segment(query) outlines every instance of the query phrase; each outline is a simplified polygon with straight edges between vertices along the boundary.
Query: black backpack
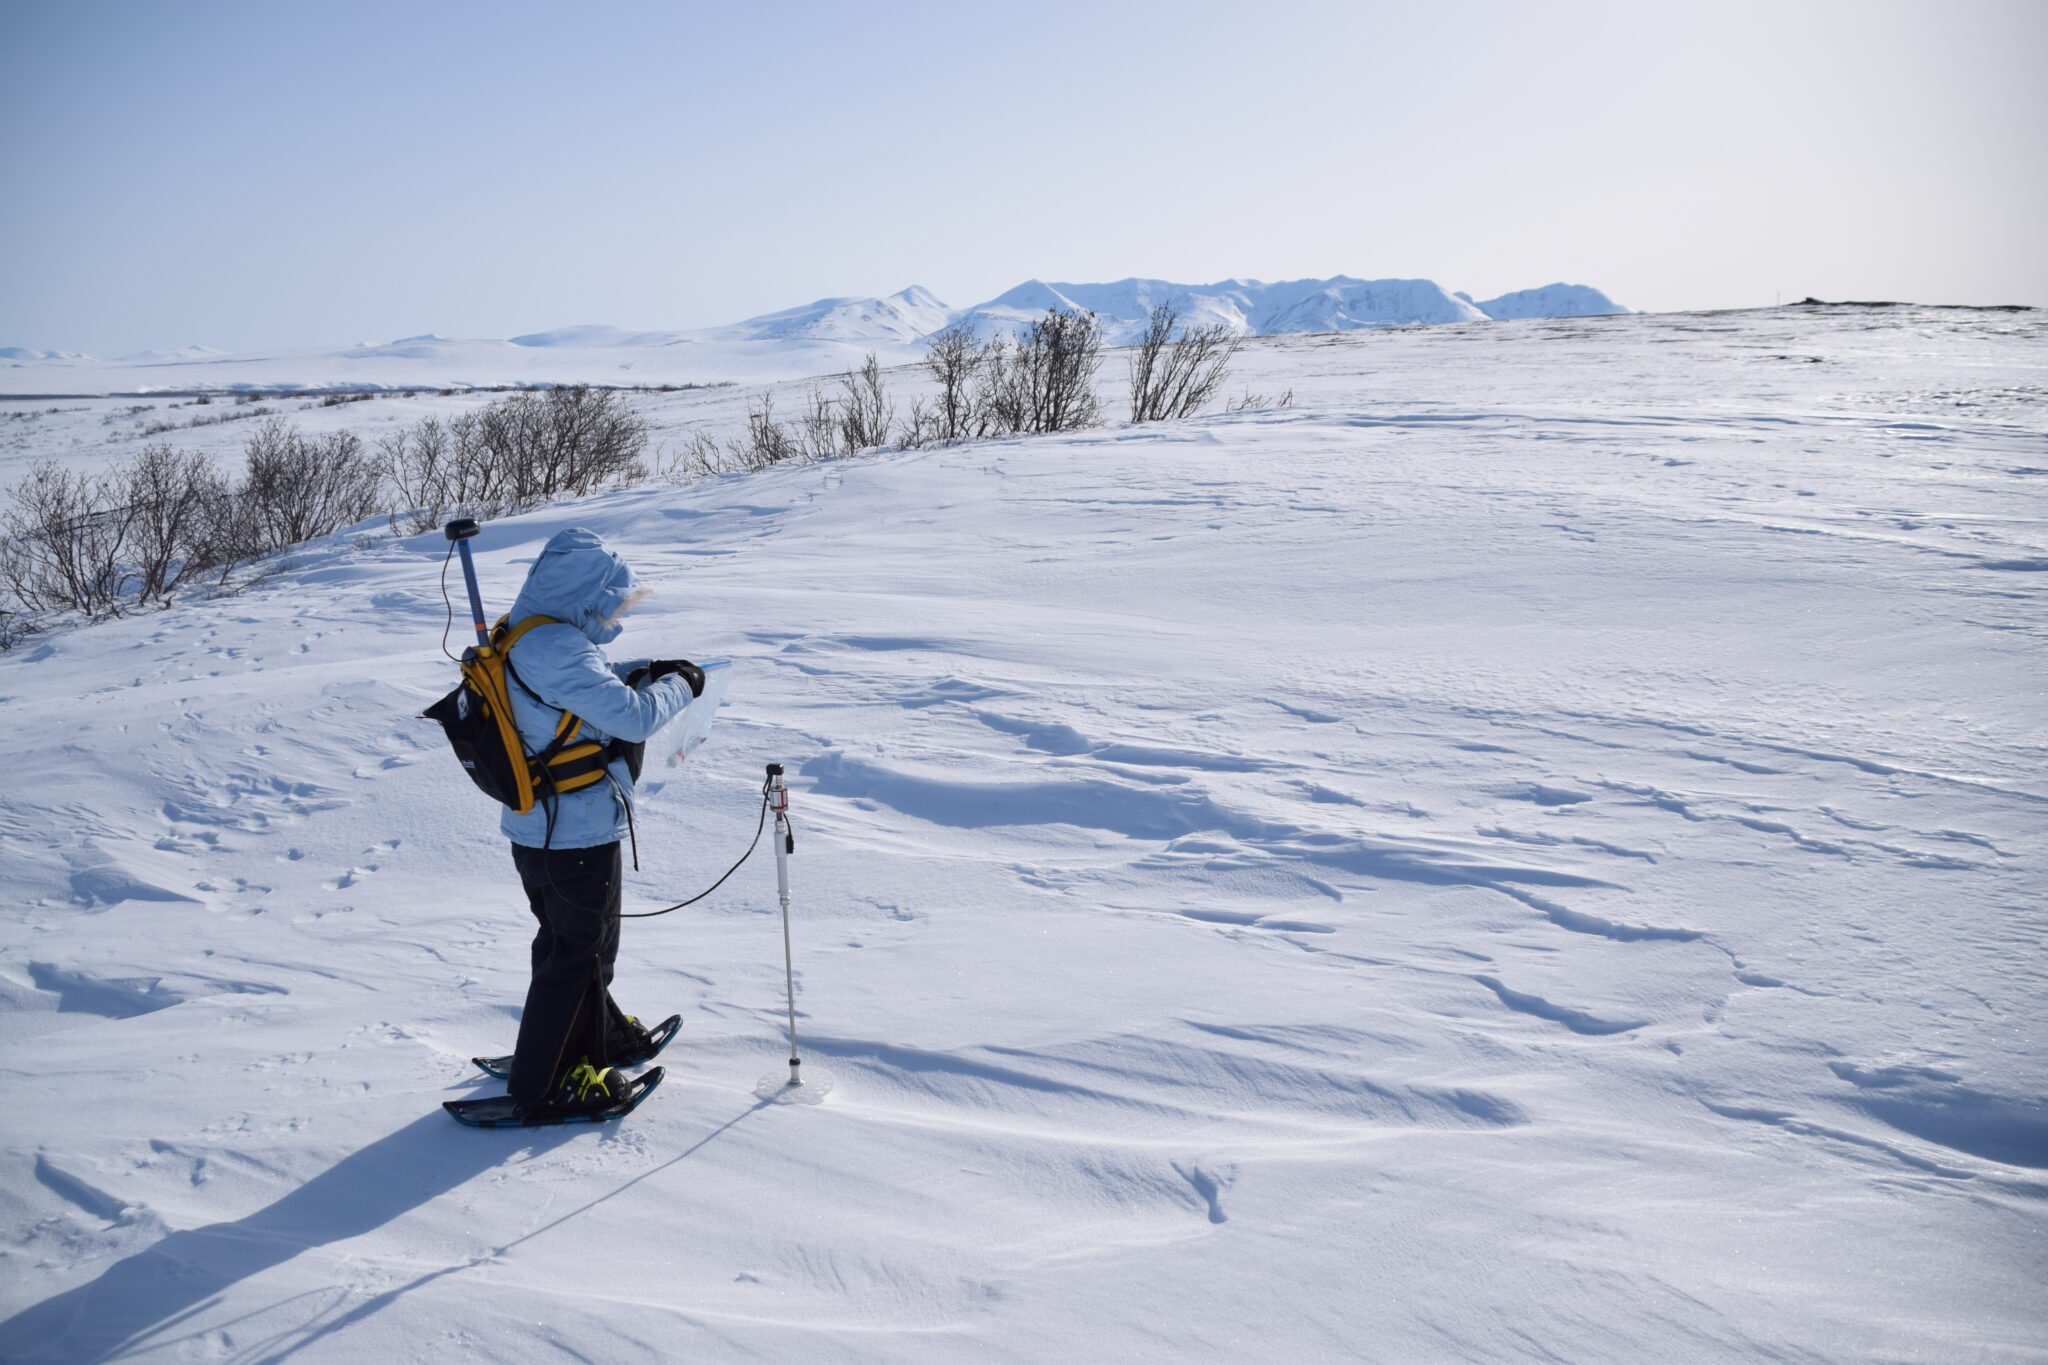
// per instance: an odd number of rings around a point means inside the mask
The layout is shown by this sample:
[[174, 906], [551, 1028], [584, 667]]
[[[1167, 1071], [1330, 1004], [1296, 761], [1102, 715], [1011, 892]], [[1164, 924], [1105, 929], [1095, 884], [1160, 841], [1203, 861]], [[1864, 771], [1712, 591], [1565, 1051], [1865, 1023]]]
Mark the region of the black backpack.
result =
[[422, 713], [442, 726], [455, 755], [480, 790], [520, 814], [526, 813], [541, 799], [587, 787], [605, 778], [613, 747], [592, 741], [576, 742], [584, 722], [564, 710], [551, 742], [537, 754], [526, 749], [513, 715], [508, 684], [518, 686], [543, 705], [548, 705], [519, 680], [508, 659], [512, 647], [533, 627], [560, 622], [538, 614], [513, 625], [503, 617], [491, 631], [490, 644], [471, 646], [461, 655], [461, 684]]

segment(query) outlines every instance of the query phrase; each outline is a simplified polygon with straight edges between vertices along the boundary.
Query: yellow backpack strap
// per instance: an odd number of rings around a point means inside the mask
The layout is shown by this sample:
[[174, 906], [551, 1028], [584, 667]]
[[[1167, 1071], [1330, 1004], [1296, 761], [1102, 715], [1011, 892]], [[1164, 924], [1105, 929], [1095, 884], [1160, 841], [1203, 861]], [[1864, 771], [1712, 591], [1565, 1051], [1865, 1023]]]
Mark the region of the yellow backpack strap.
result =
[[[509, 654], [514, 645], [532, 629], [541, 625], [562, 623], [559, 619], [544, 615], [528, 616], [513, 626], [508, 615], [500, 619], [493, 631], [493, 640], [500, 652], [505, 656], [509, 668]], [[550, 752], [559, 754], [564, 747], [574, 742], [581, 729], [583, 721], [571, 712], [557, 708], [561, 712], [555, 731], [555, 742]]]
[[[556, 618], [538, 614], [525, 618], [513, 626], [508, 615], [500, 618], [492, 630], [492, 643], [510, 670], [510, 651], [528, 632], [541, 625], [562, 623]], [[556, 728], [556, 737], [573, 736], [574, 729], [580, 729], [581, 721], [564, 710]], [[538, 702], [548, 704], [521, 683], [516, 683]]]
[[493, 640], [501, 652], [508, 652], [530, 630], [541, 625], [562, 623], [556, 618], [543, 615], [529, 616], [515, 625], [509, 625], [509, 615], [501, 618], [493, 632]]

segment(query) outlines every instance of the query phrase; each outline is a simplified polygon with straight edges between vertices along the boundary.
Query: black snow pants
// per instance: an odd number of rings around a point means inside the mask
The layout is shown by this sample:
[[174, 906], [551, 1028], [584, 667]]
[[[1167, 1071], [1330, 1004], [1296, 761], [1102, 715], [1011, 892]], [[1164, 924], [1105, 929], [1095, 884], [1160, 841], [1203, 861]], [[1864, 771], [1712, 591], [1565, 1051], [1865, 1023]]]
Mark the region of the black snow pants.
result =
[[614, 843], [579, 849], [536, 849], [514, 844], [511, 852], [538, 926], [532, 947], [532, 977], [521, 1018], [508, 1089], [515, 1102], [530, 1106], [554, 1093], [570, 1070], [586, 1057], [597, 1068], [608, 1064], [606, 1035], [616, 1033], [624, 1017], [609, 995], [619, 945], [622, 874], [621, 847]]

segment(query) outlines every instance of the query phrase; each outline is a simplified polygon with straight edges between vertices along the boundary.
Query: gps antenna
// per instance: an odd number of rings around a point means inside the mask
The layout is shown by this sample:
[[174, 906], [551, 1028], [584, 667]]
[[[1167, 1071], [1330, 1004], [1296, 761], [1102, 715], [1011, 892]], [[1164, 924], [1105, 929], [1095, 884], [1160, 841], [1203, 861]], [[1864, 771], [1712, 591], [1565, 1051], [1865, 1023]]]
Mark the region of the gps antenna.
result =
[[479, 647], [489, 647], [490, 639], [468, 541], [478, 535], [480, 527], [474, 518], [459, 518], [449, 521], [444, 528], [444, 535], [459, 551]]

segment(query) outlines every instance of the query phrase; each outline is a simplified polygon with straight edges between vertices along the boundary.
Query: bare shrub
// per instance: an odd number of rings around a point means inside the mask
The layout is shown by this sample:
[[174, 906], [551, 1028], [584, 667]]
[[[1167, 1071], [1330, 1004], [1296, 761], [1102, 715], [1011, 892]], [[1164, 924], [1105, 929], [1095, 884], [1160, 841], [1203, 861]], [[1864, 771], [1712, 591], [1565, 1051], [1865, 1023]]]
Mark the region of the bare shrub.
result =
[[655, 474], [665, 482], [676, 484], [727, 472], [726, 453], [714, 438], [702, 430], [693, 430], [687, 436], [681, 449], [658, 459]]
[[1225, 411], [1229, 413], [1237, 413], [1246, 411], [1285, 408], [1292, 405], [1294, 398], [1294, 390], [1290, 387], [1276, 400], [1270, 398], [1266, 395], [1254, 392], [1248, 388], [1241, 397], [1226, 404]]
[[1101, 361], [1102, 340], [1098, 321], [1093, 313], [1050, 310], [1011, 346], [999, 338], [983, 349], [978, 360], [978, 425], [984, 434], [1039, 433], [1079, 429], [1100, 424], [1101, 414], [1093, 383]]
[[747, 431], [743, 437], [728, 443], [727, 452], [734, 467], [744, 471], [755, 471], [804, 457], [802, 440], [773, 416], [772, 393], [764, 389], [756, 400], [749, 400], [747, 412]]
[[399, 509], [391, 515], [394, 530], [415, 534], [435, 528], [456, 513], [485, 520], [517, 510], [510, 471], [486, 440], [486, 426], [479, 413], [471, 412], [446, 421], [430, 416], [408, 428], [386, 436], [379, 443], [380, 458], [397, 494]]
[[178, 589], [215, 567], [223, 551], [217, 519], [227, 482], [207, 459], [159, 445], [146, 448], [129, 463], [99, 476], [69, 472], [49, 461], [37, 466], [11, 489], [12, 504], [0, 520], [6, 538], [0, 550], [0, 580], [11, 598], [8, 609], [18, 614], [71, 609], [93, 619], [121, 614], [132, 607], [169, 604]]
[[1102, 340], [1094, 313], [1062, 313], [1051, 311], [1034, 325], [1019, 351], [1019, 371], [1030, 379], [1035, 423], [1028, 430], [1053, 432], [1097, 426], [1102, 419], [1094, 382], [1101, 360]]
[[928, 407], [923, 396], [912, 400], [907, 420], [897, 431], [895, 438], [897, 444], [906, 449], [918, 449], [940, 442], [942, 423], [936, 407]]
[[127, 502], [131, 514], [127, 558], [134, 575], [133, 590], [139, 602], [169, 605], [180, 588], [215, 569], [230, 570], [235, 560], [233, 540], [221, 519], [234, 499], [228, 482], [210, 460], [197, 453], [178, 453], [166, 444], [146, 447], [131, 464], [114, 476], [113, 495]]
[[842, 377], [843, 396], [840, 404], [839, 421], [841, 453], [850, 454], [888, 444], [895, 413], [894, 404], [887, 396], [877, 355], [871, 351], [866, 356], [861, 368]]
[[639, 458], [646, 444], [647, 423], [616, 391], [581, 386], [548, 390], [546, 394], [521, 393], [481, 409], [485, 441], [509, 471], [510, 494], [520, 507], [531, 507], [565, 496], [580, 496], [646, 476]]
[[979, 354], [977, 361], [973, 429], [975, 437], [1011, 435], [1025, 429], [1030, 406], [1023, 385], [1015, 379], [1012, 362], [1013, 347], [1006, 338], [996, 337], [991, 339]]
[[974, 428], [977, 409], [976, 386], [983, 352], [972, 331], [962, 324], [956, 323], [931, 336], [925, 365], [939, 388], [933, 411], [934, 441], [950, 443], [982, 434]]
[[1183, 328], [1177, 305], [1162, 302], [1151, 310], [1147, 331], [1130, 356], [1130, 386], [1131, 422], [1183, 419], [1197, 413], [1221, 386], [1242, 343], [1242, 338], [1222, 323], [1196, 328]]
[[384, 472], [352, 432], [341, 431], [318, 437], [307, 437], [282, 418], [272, 418], [253, 434], [246, 445], [244, 478], [236, 500], [236, 526], [232, 542], [239, 556], [271, 552], [325, 535], [373, 516], [380, 509]]
[[[185, 421], [161, 420], [150, 422], [141, 427], [141, 434], [146, 437], [158, 435], [180, 429], [194, 429], [220, 425], [231, 422], [270, 415], [274, 410], [266, 406], [259, 405], [244, 411], [227, 412], [210, 416], [195, 416]], [[204, 400], [194, 400], [196, 404]], [[237, 405], [243, 401], [238, 398]]]
[[[0, 602], [0, 652], [11, 650], [36, 630], [36, 624], [28, 615], [16, 608]], [[0, 581], [4, 581], [4, 560], [7, 550], [4, 545], [0, 545]]]
[[823, 390], [814, 385], [807, 392], [806, 401], [797, 424], [797, 437], [804, 457], [813, 461], [827, 460], [839, 453], [841, 425], [837, 406]]
[[71, 609], [93, 618], [119, 614], [131, 576], [123, 561], [133, 517], [125, 504], [117, 501], [109, 479], [69, 471], [49, 460], [36, 464], [11, 490], [11, 504], [0, 519], [6, 538], [6, 553], [0, 556], [0, 573], [17, 609], [30, 612]]
[[430, 529], [455, 513], [483, 518], [506, 515], [564, 497], [576, 497], [645, 477], [646, 420], [618, 393], [603, 388], [575, 387], [520, 393], [446, 421], [431, 416], [379, 442], [380, 463], [396, 488], [402, 508], [393, 517], [393, 531], [417, 533]]
[[389, 433], [378, 441], [378, 452], [395, 491], [398, 508], [390, 514], [393, 533], [418, 534], [433, 528], [457, 500], [452, 489], [456, 478], [448, 463], [448, 432], [438, 418], [428, 416], [413, 427]]

